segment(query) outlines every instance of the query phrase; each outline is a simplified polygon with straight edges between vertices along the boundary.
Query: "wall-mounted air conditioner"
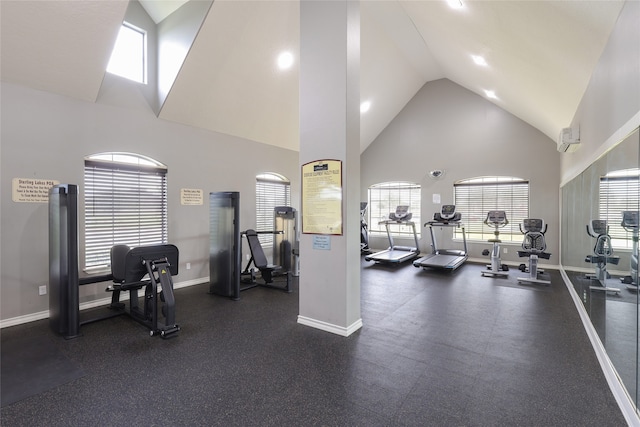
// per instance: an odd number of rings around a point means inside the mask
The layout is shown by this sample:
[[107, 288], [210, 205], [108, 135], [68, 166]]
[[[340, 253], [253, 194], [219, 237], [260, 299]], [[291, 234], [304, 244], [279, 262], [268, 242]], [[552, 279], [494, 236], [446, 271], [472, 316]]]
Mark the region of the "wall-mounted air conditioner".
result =
[[580, 136], [579, 127], [570, 127], [568, 128], [563, 128], [560, 133], [557, 143], [557, 148], [559, 152], [574, 152], [579, 148], [580, 144]]

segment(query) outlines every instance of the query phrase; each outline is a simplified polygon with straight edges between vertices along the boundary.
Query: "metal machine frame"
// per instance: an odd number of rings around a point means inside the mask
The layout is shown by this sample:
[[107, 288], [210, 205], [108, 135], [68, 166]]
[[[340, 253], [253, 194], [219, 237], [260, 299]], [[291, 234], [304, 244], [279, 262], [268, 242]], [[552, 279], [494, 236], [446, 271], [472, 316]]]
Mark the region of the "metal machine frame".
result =
[[[433, 220], [425, 223], [424, 227], [429, 227], [432, 244], [432, 253], [412, 262], [415, 268], [429, 268], [444, 269], [452, 271], [461, 266], [468, 258], [468, 252], [464, 225], [460, 222], [461, 218], [461, 214], [455, 211], [455, 205], [443, 205], [440, 213], [435, 213]], [[447, 249], [438, 249], [433, 227], [452, 227], [461, 228], [463, 239], [463, 250]]]
[[[389, 220], [379, 221], [379, 225], [384, 224], [390, 245], [388, 249], [369, 255], [365, 256], [365, 261], [374, 261], [377, 263], [392, 263], [397, 264], [415, 259], [419, 256], [419, 244], [414, 222], [410, 221], [412, 214], [408, 212], [409, 206], [401, 205], [396, 208], [396, 211], [389, 214]], [[393, 224], [409, 225], [412, 229], [416, 247], [401, 246], [395, 245], [394, 241], [389, 228]]]

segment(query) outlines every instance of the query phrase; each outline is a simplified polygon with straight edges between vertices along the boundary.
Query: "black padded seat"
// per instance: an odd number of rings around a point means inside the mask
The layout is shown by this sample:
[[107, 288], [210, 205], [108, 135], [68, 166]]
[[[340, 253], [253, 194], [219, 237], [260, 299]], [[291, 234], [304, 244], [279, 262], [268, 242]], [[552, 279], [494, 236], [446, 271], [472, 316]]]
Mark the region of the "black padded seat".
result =
[[248, 229], [245, 233], [253, 261], [254, 265], [260, 272], [265, 283], [271, 283], [273, 280], [273, 273], [279, 273], [284, 272], [283, 268], [279, 265], [269, 264], [265, 255], [262, 247], [258, 238], [258, 233], [252, 229]]
[[125, 279], [126, 256], [130, 249], [129, 245], [119, 244], [120, 245], [115, 245], [111, 248], [110, 253], [111, 270], [113, 277], [113, 281], [116, 283], [123, 283]]

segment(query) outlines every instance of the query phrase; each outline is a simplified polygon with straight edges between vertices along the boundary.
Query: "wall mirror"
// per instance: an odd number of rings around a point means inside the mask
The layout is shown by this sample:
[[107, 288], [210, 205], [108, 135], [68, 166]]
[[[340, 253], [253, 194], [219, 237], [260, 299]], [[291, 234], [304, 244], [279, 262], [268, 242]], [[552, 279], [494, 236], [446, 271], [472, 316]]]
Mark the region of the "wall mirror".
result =
[[638, 212], [640, 208], [638, 183], [640, 163], [640, 131], [637, 129], [600, 157], [579, 175], [562, 187], [562, 241], [561, 245], [562, 265], [582, 302], [601, 341], [622, 382], [634, 403], [638, 408], [638, 378], [640, 374], [639, 345], [639, 309], [640, 295], [638, 291]]

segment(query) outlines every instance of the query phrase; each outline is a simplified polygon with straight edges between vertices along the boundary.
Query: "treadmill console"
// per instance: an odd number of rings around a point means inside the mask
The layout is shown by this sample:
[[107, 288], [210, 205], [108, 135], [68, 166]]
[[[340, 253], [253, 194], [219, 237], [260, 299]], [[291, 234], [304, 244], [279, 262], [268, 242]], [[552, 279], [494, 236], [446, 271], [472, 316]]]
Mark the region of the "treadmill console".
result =
[[400, 222], [401, 221], [407, 221], [411, 219], [412, 215], [413, 214], [408, 212], [409, 208], [409, 206], [405, 205], [401, 205], [397, 206], [396, 211], [389, 214], [389, 219]]
[[441, 217], [444, 219], [450, 219], [454, 217], [455, 213], [455, 205], [443, 205], [441, 211]]
[[451, 222], [457, 222], [461, 220], [461, 214], [455, 211], [455, 205], [443, 205], [440, 213], [435, 213], [432, 223], [438, 223], [447, 224]]

